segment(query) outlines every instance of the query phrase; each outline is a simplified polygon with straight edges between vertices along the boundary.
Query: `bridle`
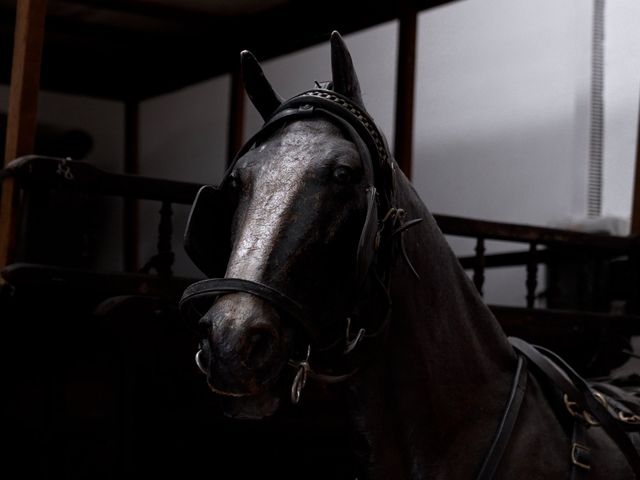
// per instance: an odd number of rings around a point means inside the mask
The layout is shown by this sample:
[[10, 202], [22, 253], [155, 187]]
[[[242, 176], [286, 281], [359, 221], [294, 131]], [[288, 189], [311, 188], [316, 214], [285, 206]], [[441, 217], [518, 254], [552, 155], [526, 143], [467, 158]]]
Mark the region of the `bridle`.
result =
[[[297, 370], [292, 387], [292, 400], [297, 403], [307, 378], [311, 377], [324, 382], [336, 382], [345, 380], [354, 374], [365, 355], [364, 351], [385, 332], [391, 310], [388, 285], [389, 257], [394, 237], [399, 237], [408, 228], [418, 223], [421, 219], [404, 222], [404, 211], [395, 206], [395, 165], [383, 136], [372, 119], [364, 109], [346, 97], [328, 89], [313, 89], [291, 98], [280, 105], [257, 133], [248, 140], [232, 161], [219, 187], [205, 186], [198, 193], [188, 221], [185, 237], [185, 250], [196, 265], [211, 278], [194, 283], [186, 289], [180, 301], [180, 310], [184, 317], [196, 323], [220, 295], [239, 292], [247, 293], [266, 301], [281, 314], [303, 328], [309, 340], [306, 357], [301, 360], [292, 360], [288, 363]], [[221, 278], [224, 270], [216, 263], [226, 263], [224, 258], [218, 259], [211, 257], [210, 250], [216, 248], [214, 239], [205, 239], [210, 235], [211, 212], [203, 213], [208, 209], [217, 208], [214, 203], [224, 201], [226, 189], [233, 171], [239, 159], [285, 123], [308, 118], [323, 118], [338, 126], [355, 145], [360, 156], [366, 183], [366, 215], [359, 239], [355, 265], [356, 293], [353, 309], [357, 309], [357, 299], [362, 298], [365, 289], [378, 289], [385, 304], [381, 317], [356, 326], [352, 310], [325, 328], [317, 327], [306, 308], [283, 292], [269, 285], [245, 279]], [[311, 368], [311, 360], [317, 367]]]

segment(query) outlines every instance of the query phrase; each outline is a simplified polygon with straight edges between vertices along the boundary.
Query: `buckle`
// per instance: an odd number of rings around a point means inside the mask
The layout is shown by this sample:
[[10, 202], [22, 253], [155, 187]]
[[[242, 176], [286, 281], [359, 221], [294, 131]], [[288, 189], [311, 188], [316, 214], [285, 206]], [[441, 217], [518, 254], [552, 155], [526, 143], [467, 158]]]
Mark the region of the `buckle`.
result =
[[573, 464], [586, 470], [590, 470], [591, 466], [587, 462], [589, 458], [590, 454], [590, 449], [587, 447], [578, 443], [574, 442], [572, 445], [571, 458]]
[[309, 343], [307, 350], [306, 358], [302, 361], [289, 361], [289, 364], [298, 369], [291, 388], [291, 400], [294, 405], [297, 405], [300, 401], [302, 393], [307, 381], [308, 376], [311, 371], [311, 367], [309, 363], [309, 360], [311, 352], [311, 346]]
[[640, 415], [631, 414], [627, 414], [621, 410], [619, 411], [618, 412], [618, 418], [622, 421], [626, 423], [633, 424], [640, 424]]
[[307, 114], [311, 114], [313, 113], [315, 109], [313, 105], [309, 104], [304, 104], [297, 108], [299, 113]]
[[[599, 426], [600, 424], [589, 411], [585, 410], [578, 411], [579, 406], [577, 402], [570, 400], [567, 394], [564, 394], [563, 397], [564, 404], [569, 413], [574, 417], [583, 420], [589, 426]], [[603, 397], [602, 401], [597, 397], [601, 404], [603, 399], [606, 402]]]

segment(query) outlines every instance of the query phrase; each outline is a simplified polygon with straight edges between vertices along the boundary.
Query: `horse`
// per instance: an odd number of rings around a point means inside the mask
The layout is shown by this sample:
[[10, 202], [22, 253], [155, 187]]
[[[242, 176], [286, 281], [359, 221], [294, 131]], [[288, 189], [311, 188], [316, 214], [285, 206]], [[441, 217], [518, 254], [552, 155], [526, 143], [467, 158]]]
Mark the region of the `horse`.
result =
[[[248, 96], [266, 123], [238, 152], [219, 187], [203, 186], [192, 208], [185, 235], [185, 251], [208, 278], [188, 287], [179, 308], [202, 332], [196, 361], [212, 391], [226, 398], [230, 416], [258, 419], [273, 415], [283, 402], [300, 403], [307, 382], [336, 383], [345, 387], [362, 479], [462, 479], [466, 478], [589, 479], [640, 478], [640, 461], [629, 432], [640, 419], [638, 405], [629, 393], [620, 402], [611, 398], [612, 389], [593, 390], [553, 353], [507, 337], [459, 263], [433, 217], [389, 152], [386, 140], [366, 110], [351, 56], [338, 31], [330, 37], [332, 80], [284, 101], [271, 87], [255, 57], [248, 50], [241, 53], [242, 76]], [[613, 406], [621, 419], [610, 417]]]

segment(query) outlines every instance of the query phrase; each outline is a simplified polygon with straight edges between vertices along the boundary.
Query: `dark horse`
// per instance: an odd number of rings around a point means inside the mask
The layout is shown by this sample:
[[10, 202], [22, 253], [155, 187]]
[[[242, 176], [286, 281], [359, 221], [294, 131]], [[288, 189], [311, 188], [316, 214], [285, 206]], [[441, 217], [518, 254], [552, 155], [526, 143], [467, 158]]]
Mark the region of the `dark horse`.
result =
[[254, 57], [246, 51], [240, 55], [247, 94], [266, 121], [263, 127], [240, 151], [219, 187], [203, 187], [194, 205], [185, 237], [185, 249], [209, 278], [187, 288], [180, 305], [184, 313], [196, 317], [204, 335], [196, 359], [212, 390], [233, 400], [233, 416], [258, 418], [270, 415], [289, 397], [297, 404], [306, 381], [341, 382], [348, 388], [354, 431], [358, 437], [364, 477], [380, 479], [555, 478], [624, 479], [640, 475], [640, 464], [629, 432], [640, 419], [631, 395], [607, 402], [604, 396], [616, 388], [595, 392], [550, 352], [507, 338], [459, 264], [430, 213], [389, 154], [386, 142], [365, 109], [351, 58], [339, 33], [331, 36], [332, 81], [285, 101], [273, 91]]

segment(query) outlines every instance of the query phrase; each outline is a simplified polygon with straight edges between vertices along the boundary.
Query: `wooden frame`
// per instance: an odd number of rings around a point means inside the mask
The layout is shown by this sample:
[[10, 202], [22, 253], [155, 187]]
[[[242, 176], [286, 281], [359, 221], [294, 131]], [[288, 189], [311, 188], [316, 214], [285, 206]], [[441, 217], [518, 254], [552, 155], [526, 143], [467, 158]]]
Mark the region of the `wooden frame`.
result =
[[632, 208], [630, 232], [631, 235], [640, 235], [640, 107], [639, 109], [639, 113], [636, 142], [636, 154], [635, 169], [633, 189]]
[[[12, 159], [32, 152], [35, 140], [37, 109], [40, 80], [40, 70], [43, 46], [47, 0], [18, 0], [16, 14], [13, 60], [4, 163], [5, 167]], [[11, 261], [15, 248], [17, 219], [19, 215], [20, 200], [13, 178], [4, 178], [2, 185], [2, 196], [0, 202], [0, 269]]]

